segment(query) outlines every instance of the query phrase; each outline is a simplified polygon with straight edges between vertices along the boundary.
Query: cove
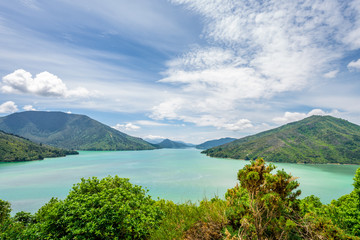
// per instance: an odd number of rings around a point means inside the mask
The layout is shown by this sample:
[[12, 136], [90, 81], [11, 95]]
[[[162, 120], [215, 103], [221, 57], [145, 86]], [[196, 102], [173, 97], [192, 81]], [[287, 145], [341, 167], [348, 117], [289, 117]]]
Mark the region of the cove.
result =
[[[51, 158], [40, 161], [13, 163], [0, 163], [0, 199], [11, 202], [13, 213], [20, 211], [35, 212], [53, 197], [64, 199], [70, 190], [73, 184], [78, 183], [82, 177], [86, 178], [94, 176], [101, 178], [109, 175], [130, 178], [131, 183], [140, 185], [149, 190], [149, 194], [155, 199], [160, 198], [171, 200], [178, 203], [190, 200], [195, 202], [202, 199], [217, 196], [223, 198], [227, 189], [233, 187], [237, 182], [237, 172], [249, 161], [212, 158], [202, 155], [198, 149], [159, 149], [161, 150], [137, 151], [125, 151], [103, 152], [81, 151], [79, 155], [72, 155], [61, 158]], [[301, 198], [313, 194], [319, 197], [324, 204], [352, 191], [353, 178], [356, 170], [359, 166], [353, 165], [308, 165], [276, 163], [277, 169], [283, 169], [294, 176], [299, 177], [300, 187], [302, 191]]]

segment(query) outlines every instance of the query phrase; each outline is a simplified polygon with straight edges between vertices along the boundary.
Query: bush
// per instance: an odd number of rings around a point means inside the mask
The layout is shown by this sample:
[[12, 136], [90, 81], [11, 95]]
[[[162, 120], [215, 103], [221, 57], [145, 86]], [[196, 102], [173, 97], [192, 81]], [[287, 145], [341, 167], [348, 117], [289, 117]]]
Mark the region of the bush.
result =
[[76, 184], [65, 200], [53, 199], [39, 210], [36, 216], [37, 224], [32, 225], [32, 233], [30, 234], [39, 238], [62, 239], [143, 239], [148, 237], [150, 230], [156, 227], [163, 214], [155, 204], [151, 197], [146, 195], [146, 191], [139, 186], [131, 184], [128, 179], [110, 176], [100, 180], [95, 177], [87, 179], [82, 179], [80, 183]]

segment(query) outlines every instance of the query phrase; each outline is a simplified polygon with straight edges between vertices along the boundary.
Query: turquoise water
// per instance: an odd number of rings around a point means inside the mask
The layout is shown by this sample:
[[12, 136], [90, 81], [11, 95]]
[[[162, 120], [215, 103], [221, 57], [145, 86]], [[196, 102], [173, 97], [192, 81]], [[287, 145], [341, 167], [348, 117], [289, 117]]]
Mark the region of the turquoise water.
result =
[[[15, 163], [0, 163], [0, 199], [9, 201], [12, 205], [13, 212], [24, 211], [34, 212], [51, 199], [51, 197], [65, 198], [74, 183], [79, 182], [82, 177], [87, 178], [93, 176], [100, 178], [110, 175], [116, 175], [123, 177], [130, 178], [130, 182], [147, 188], [154, 199], [158, 197], [179, 202], [184, 202], [188, 200], [196, 201], [205, 198], [211, 198], [215, 196], [223, 197], [227, 189], [232, 187], [237, 183], [236, 178], [238, 170], [248, 163], [247, 161], [211, 158], [202, 154], [196, 149], [162, 149], [147, 151], [93, 152], [82, 151], [79, 155], [69, 156], [62, 158], [55, 158], [38, 161]], [[298, 178], [303, 197], [313, 194], [319, 196], [324, 204], [352, 191], [352, 179], [358, 166], [350, 165], [315, 165], [275, 164], [279, 168], [291, 173]]]

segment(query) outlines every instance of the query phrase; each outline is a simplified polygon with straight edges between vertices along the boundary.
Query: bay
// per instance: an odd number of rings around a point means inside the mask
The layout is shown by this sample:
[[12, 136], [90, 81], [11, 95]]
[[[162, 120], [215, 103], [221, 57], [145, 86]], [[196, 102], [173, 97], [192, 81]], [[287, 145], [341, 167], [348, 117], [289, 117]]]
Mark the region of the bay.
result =
[[[88, 178], [94, 176], [101, 178], [109, 175], [129, 178], [131, 183], [143, 186], [149, 190], [149, 194], [155, 199], [158, 197], [180, 203], [189, 200], [195, 202], [206, 198], [210, 199], [215, 196], [223, 198], [227, 189], [233, 187], [237, 182], [237, 172], [249, 161], [212, 158], [205, 156], [196, 149], [162, 149], [146, 151], [125, 151], [103, 152], [81, 151], [79, 155], [74, 155], [61, 158], [51, 158], [40, 161], [13, 163], [0, 163], [0, 199], [8, 201], [12, 204], [13, 213], [20, 211], [35, 212], [53, 197], [64, 199], [74, 184], [80, 182], [80, 178]], [[308, 165], [276, 163], [277, 169], [283, 169], [294, 176], [299, 177], [300, 187], [302, 191], [301, 198], [313, 194], [319, 197], [324, 204], [352, 191], [353, 177], [358, 166], [354, 165]]]

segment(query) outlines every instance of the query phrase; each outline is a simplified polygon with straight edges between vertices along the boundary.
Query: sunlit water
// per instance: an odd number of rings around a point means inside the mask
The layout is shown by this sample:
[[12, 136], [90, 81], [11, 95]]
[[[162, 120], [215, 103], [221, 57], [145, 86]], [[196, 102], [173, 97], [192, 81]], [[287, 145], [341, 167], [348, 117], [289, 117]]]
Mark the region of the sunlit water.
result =
[[[227, 189], [233, 187], [237, 182], [236, 178], [237, 172], [249, 161], [211, 158], [201, 154], [199, 150], [193, 149], [162, 149], [147, 151], [90, 152], [82, 151], [79, 155], [69, 156], [62, 158], [55, 158], [38, 161], [15, 163], [0, 163], [0, 199], [9, 201], [12, 205], [13, 212], [24, 211], [35, 212], [53, 197], [64, 199], [74, 183], [79, 182], [82, 177], [87, 178], [93, 176], [101, 178], [109, 175], [130, 178], [130, 182], [147, 188], [154, 199], [158, 197], [179, 202], [190, 200], [195, 201], [216, 196], [223, 197]], [[352, 165], [309, 165], [287, 164], [275, 164], [279, 168], [291, 173], [298, 178], [303, 197], [313, 194], [320, 197], [323, 203], [328, 203], [332, 200], [352, 191], [353, 177], [358, 166]]]

